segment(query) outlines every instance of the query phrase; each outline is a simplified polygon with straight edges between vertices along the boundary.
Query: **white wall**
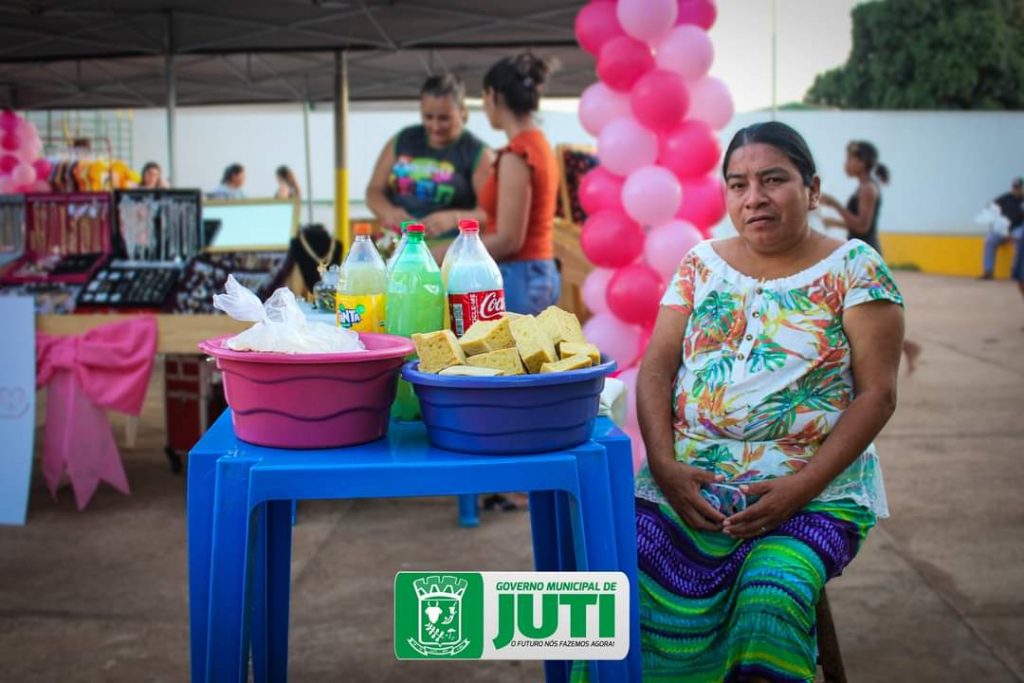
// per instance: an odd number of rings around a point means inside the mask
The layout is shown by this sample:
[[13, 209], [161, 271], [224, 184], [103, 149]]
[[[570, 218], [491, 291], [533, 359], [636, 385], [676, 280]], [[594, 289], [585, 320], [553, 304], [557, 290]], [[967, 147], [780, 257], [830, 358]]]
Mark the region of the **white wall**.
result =
[[[873, 141], [892, 174], [891, 184], [884, 189], [880, 226], [883, 231], [933, 233], [982, 233], [971, 221], [976, 212], [993, 197], [1008, 190], [1011, 177], [1024, 174], [1024, 112], [780, 112], [779, 118], [798, 129], [806, 138], [816, 158], [825, 190], [845, 201], [856, 185], [842, 173], [846, 143], [853, 138]], [[224, 166], [237, 161], [247, 168], [246, 194], [251, 197], [270, 196], [276, 189], [273, 170], [282, 163], [291, 166], [305, 189], [309, 186], [305, 171], [301, 106], [297, 104], [179, 108], [177, 117], [178, 137], [175, 185], [210, 190], [219, 182]], [[350, 110], [349, 153], [350, 193], [353, 200], [361, 200], [375, 159], [390, 134], [419, 120], [415, 105], [355, 103]], [[322, 105], [310, 114], [314, 200], [333, 200], [333, 130], [331, 105]], [[166, 118], [163, 110], [140, 110], [134, 116], [134, 150], [136, 167], [151, 159], [166, 165]], [[543, 128], [553, 143], [593, 143], [593, 139], [580, 127], [570, 103], [554, 101], [542, 115]], [[502, 144], [502, 135], [490, 129], [481, 110], [471, 111], [469, 129], [493, 146]], [[739, 127], [770, 118], [765, 111], [740, 114], [722, 133], [723, 147]], [[331, 225], [330, 208], [319, 207], [315, 218]], [[353, 215], [364, 214], [357, 206]]]

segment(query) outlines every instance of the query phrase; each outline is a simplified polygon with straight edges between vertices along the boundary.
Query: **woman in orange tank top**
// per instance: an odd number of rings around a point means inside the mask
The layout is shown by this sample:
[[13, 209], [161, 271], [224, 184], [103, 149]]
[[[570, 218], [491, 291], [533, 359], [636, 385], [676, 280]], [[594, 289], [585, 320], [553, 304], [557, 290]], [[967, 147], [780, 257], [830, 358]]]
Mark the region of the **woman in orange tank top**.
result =
[[559, 299], [560, 279], [553, 257], [553, 223], [557, 199], [558, 173], [556, 158], [548, 141], [534, 120], [533, 113], [538, 110], [542, 86], [551, 70], [548, 61], [528, 54], [502, 59], [490, 68], [483, 80], [483, 107], [493, 129], [505, 131], [508, 139], [507, 146], [498, 151], [492, 174], [479, 192], [479, 204], [487, 216], [483, 241], [502, 271], [508, 311], [526, 314], [536, 314]]

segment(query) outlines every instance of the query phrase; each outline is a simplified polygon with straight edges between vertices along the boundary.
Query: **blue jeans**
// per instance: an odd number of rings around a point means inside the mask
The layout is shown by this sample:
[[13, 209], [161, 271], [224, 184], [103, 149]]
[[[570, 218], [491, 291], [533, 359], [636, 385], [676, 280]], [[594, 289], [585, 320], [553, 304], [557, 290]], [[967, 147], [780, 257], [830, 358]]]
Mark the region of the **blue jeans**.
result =
[[498, 264], [502, 274], [505, 293], [506, 311], [523, 314], [537, 314], [557, 301], [560, 293], [560, 275], [553, 260], [527, 260], [503, 262]]
[[[983, 270], [986, 275], [990, 275], [993, 273], [997, 251], [999, 247], [1007, 239], [1011, 239], [1018, 244], [1024, 232], [1024, 225], [1019, 225], [1010, 229], [1008, 237], [1002, 237], [991, 231], [987, 234], [984, 245], [983, 266]], [[1014, 259], [1020, 259], [1019, 248]]]

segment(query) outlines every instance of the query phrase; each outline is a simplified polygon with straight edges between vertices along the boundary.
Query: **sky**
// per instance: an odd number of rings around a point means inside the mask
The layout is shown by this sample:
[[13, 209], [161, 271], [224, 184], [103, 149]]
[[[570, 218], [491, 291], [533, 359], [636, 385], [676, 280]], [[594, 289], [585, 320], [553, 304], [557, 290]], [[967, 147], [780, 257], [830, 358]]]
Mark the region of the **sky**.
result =
[[[779, 104], [801, 100], [818, 73], [845, 63], [851, 48], [851, 26], [850, 11], [860, 0], [775, 0], [777, 7], [778, 80], [777, 95]], [[715, 60], [710, 73], [724, 80], [731, 90], [738, 112], [767, 108], [772, 104], [772, 0], [717, 0], [718, 18], [710, 33], [715, 49]]]

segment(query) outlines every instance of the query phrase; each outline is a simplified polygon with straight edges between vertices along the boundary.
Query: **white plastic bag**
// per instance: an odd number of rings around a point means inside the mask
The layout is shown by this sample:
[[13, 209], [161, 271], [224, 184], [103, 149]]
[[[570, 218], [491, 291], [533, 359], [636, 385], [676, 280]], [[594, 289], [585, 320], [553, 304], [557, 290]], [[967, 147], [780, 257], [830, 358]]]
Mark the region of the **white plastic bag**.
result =
[[255, 294], [238, 283], [233, 276], [229, 276], [225, 288], [225, 294], [214, 294], [214, 307], [223, 311], [236, 320], [254, 322], [254, 326], [227, 340], [225, 345], [231, 350], [288, 353], [338, 353], [366, 350], [356, 332], [322, 322], [308, 320], [299, 307], [292, 292], [286, 288], [278, 288], [264, 305]]
[[1010, 221], [1003, 215], [999, 206], [995, 203], [991, 203], [984, 208], [975, 216], [974, 220], [975, 224], [987, 228], [989, 232], [999, 236], [1005, 238], [1009, 235]]

